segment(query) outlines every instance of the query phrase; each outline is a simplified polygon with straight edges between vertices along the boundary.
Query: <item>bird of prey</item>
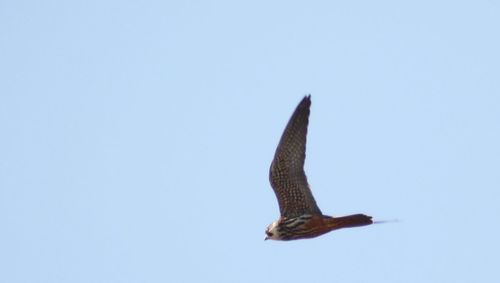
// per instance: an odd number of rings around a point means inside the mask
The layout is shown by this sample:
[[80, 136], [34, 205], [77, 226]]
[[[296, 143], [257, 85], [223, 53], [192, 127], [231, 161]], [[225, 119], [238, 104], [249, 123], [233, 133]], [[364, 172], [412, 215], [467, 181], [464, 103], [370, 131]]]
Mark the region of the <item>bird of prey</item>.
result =
[[277, 198], [281, 215], [279, 219], [268, 226], [265, 232], [267, 236], [265, 239], [280, 240], [291, 240], [313, 238], [337, 229], [368, 225], [373, 223], [372, 217], [362, 214], [358, 214], [340, 217], [324, 216], [316, 203], [311, 191], [303, 168], [305, 160], [306, 142], [307, 129], [311, 102], [310, 95], [303, 98], [296, 108], [286, 127], [279, 143], [272, 162], [269, 176], [271, 185]]

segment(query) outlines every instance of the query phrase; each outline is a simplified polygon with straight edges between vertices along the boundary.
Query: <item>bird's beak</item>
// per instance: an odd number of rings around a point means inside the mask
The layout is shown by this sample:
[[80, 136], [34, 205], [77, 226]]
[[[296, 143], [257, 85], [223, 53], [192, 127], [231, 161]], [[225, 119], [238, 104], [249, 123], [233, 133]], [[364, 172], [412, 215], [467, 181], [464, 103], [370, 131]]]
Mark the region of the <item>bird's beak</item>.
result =
[[266, 236], [264, 240], [265, 240], [265, 241], [269, 239], [270, 238]]

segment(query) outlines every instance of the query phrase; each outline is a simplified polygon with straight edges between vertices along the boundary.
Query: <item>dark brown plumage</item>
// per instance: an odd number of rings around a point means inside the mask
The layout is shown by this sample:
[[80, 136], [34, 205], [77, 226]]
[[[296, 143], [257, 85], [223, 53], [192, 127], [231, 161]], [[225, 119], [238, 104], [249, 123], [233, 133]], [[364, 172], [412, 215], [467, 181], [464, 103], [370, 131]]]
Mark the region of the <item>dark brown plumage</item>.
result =
[[269, 225], [266, 231], [266, 239], [283, 240], [289, 240], [309, 238], [313, 238], [336, 229], [354, 227], [372, 224], [371, 217], [363, 214], [358, 214], [340, 217], [334, 217], [323, 215], [316, 203], [309, 186], [304, 170], [308, 123], [311, 103], [310, 95], [304, 97], [296, 108], [285, 129], [279, 143], [273, 160], [270, 169], [269, 177], [271, 185], [276, 195], [279, 205], [281, 218]]
[[286, 127], [279, 143], [272, 162], [269, 176], [271, 185], [277, 197], [279, 204], [281, 216], [294, 217], [304, 214], [322, 214], [310, 190], [304, 170], [304, 166], [306, 151], [307, 130], [311, 104], [310, 95], [304, 97], [295, 110]]

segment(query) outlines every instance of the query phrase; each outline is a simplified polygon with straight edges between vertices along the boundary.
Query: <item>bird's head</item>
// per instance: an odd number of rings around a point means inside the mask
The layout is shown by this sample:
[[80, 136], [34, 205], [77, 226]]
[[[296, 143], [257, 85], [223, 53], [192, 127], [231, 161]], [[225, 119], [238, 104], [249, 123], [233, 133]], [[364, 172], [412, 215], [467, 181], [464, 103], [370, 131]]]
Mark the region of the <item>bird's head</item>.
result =
[[265, 232], [266, 233], [266, 237], [265, 240], [271, 239], [274, 240], [280, 240], [280, 238], [278, 228], [278, 224], [279, 220], [275, 221], [268, 226]]

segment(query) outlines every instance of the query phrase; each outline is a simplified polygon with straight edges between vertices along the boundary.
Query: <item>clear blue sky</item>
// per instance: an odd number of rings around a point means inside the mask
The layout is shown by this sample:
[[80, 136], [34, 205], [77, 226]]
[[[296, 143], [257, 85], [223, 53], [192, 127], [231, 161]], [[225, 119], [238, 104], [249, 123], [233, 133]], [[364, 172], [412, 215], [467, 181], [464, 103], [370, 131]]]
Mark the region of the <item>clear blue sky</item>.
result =
[[[500, 243], [500, 4], [496, 1], [52, 1], [1, 1], [0, 7], [0, 282], [470, 282], [499, 282]], [[265, 227], [279, 216], [277, 203], [268, 182], [268, 169], [283, 128], [299, 100], [310, 92], [312, 101], [306, 169], [314, 195], [324, 213], [338, 215], [362, 212], [384, 221], [397, 218], [398, 222], [337, 231], [316, 239], [291, 242], [263, 241]]]

